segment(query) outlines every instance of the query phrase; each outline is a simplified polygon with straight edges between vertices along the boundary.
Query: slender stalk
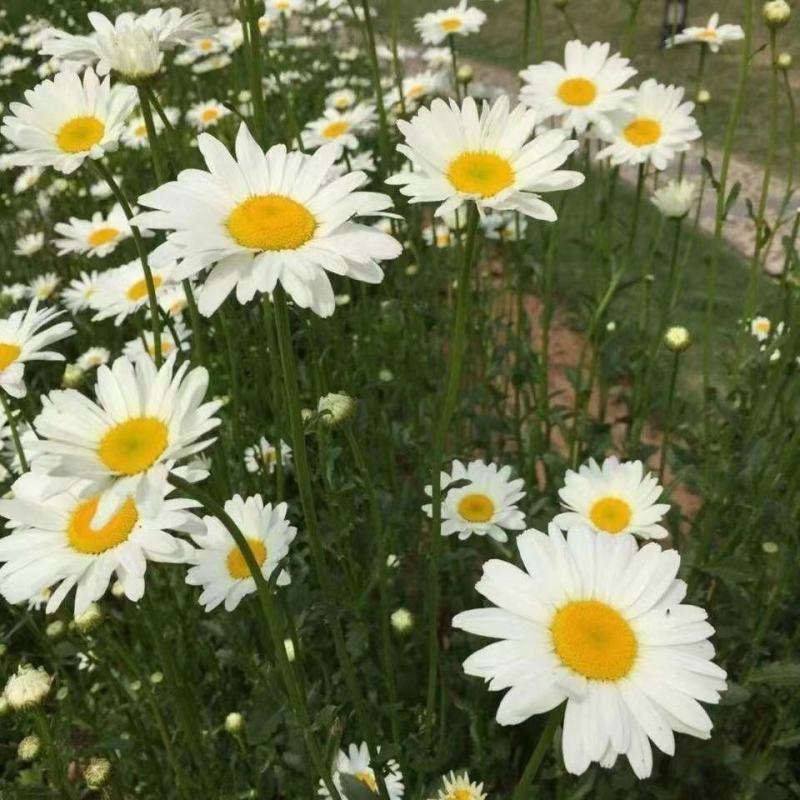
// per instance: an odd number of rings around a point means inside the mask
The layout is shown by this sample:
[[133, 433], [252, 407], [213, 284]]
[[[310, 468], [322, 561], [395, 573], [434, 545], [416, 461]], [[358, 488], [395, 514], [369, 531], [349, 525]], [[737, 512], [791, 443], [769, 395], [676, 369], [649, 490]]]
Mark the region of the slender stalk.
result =
[[403, 66], [398, 54], [398, 38], [399, 0], [390, 0], [390, 11], [391, 15], [390, 32], [390, 43], [392, 56], [393, 72], [398, 93], [400, 107], [403, 117], [406, 113], [406, 107], [403, 89]]
[[530, 800], [528, 789], [532, 784], [539, 769], [551, 745], [564, 711], [564, 703], [550, 712], [545, 725], [536, 746], [518, 783], [513, 796], [513, 800]]
[[449, 34], [447, 38], [448, 44], [450, 50], [453, 75], [453, 82], [455, 95], [458, 102], [461, 102], [461, 89], [458, 77], [458, 60], [456, 43], [454, 34]]
[[[148, 259], [140, 231], [136, 225], [131, 224], [130, 227], [135, 246], [143, 269], [145, 282], [147, 290], [153, 334], [154, 357], [156, 366], [160, 367], [163, 361], [163, 356], [161, 348], [161, 333], [158, 302], [152, 272], [149, 266]], [[108, 167], [100, 160], [90, 162], [108, 185], [128, 220], [132, 219], [134, 215], [126, 196], [117, 183]]]
[[663, 434], [660, 451], [658, 480], [659, 484], [663, 485], [664, 476], [667, 459], [667, 455], [671, 440], [674, 402], [676, 385], [681, 352], [676, 350], [673, 355], [673, 359], [668, 391]]
[[454, 321], [450, 343], [451, 352], [443, 399], [434, 430], [431, 463], [432, 487], [432, 523], [426, 594], [428, 602], [428, 664], [426, 722], [430, 730], [435, 710], [439, 651], [437, 629], [440, 595], [439, 564], [441, 551], [442, 491], [440, 476], [447, 433], [451, 422], [461, 381], [461, 376], [467, 344], [467, 323], [471, 301], [471, 274], [475, 261], [479, 215], [476, 205], [470, 205], [466, 231], [466, 240], [459, 273]]
[[22, 472], [26, 472], [30, 469], [22, 446], [17, 423], [4, 390], [0, 389], [0, 402], [11, 431], [13, 443], [19, 460]]
[[256, 139], [263, 147], [266, 139], [267, 125], [266, 109], [264, 101], [262, 79], [263, 70], [261, 40], [260, 30], [258, 26], [259, 15], [254, 0], [241, 0], [243, 13], [242, 26], [245, 39], [249, 39], [248, 62], [248, 71], [255, 129], [254, 133]]
[[149, 95], [144, 87], [138, 85], [137, 89], [140, 105], [144, 119], [147, 132], [149, 148], [156, 178], [159, 185], [165, 183], [167, 179], [167, 169], [164, 162], [151, 108]]
[[639, 165], [638, 169], [633, 214], [626, 250], [626, 267], [629, 266], [632, 258], [640, 217], [645, 176], [646, 172], [646, 166], [644, 163]]
[[77, 790], [68, 779], [67, 773], [60, 754], [52, 735], [47, 719], [40, 709], [34, 709], [32, 714], [38, 735], [43, 744], [50, 762], [50, 782], [54, 787], [58, 787], [62, 797], [72, 800], [78, 800], [79, 795]]

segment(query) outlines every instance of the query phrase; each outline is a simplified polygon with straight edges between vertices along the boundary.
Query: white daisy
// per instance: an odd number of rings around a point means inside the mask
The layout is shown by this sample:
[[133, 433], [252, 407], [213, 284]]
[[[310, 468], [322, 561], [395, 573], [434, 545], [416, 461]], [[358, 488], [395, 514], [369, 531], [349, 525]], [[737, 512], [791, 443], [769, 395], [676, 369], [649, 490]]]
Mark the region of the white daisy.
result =
[[17, 239], [15, 243], [14, 254], [23, 257], [29, 257], [35, 254], [41, 250], [44, 244], [44, 233], [40, 232], [27, 234]]
[[46, 607], [47, 614], [56, 611], [69, 592], [76, 587], [74, 610], [76, 616], [82, 614], [90, 604], [103, 596], [115, 574], [130, 601], [138, 601], [144, 595], [144, 578], [147, 562], [182, 563], [191, 560], [192, 547], [167, 531], [194, 533], [202, 528], [200, 520], [187, 510], [197, 504], [190, 500], [165, 498], [172, 488], [161, 483], [159, 494], [146, 506], [138, 504], [132, 496], [124, 498], [102, 526], [94, 520], [99, 501], [89, 482], [72, 478], [53, 478], [29, 471], [15, 482], [13, 499], [0, 501], [0, 514], [18, 526], [11, 534], [0, 539], [0, 561], [6, 562], [0, 569], [0, 593], [10, 603], [25, 602], [52, 588]]
[[0, 320], [0, 388], [12, 396], [18, 398], [24, 397], [26, 393], [24, 378], [25, 363], [29, 361], [63, 361], [64, 357], [59, 353], [44, 349], [49, 346], [71, 335], [75, 332], [71, 322], [60, 322], [50, 324], [64, 312], [54, 309], [38, 310], [38, 300], [34, 299], [26, 310], [15, 311], [8, 317]]
[[[42, 168], [31, 166], [23, 170], [17, 177], [14, 182], [13, 189], [15, 194], [21, 194], [30, 189], [37, 184], [43, 173]], [[9, 158], [14, 159], [20, 154], [10, 153]], [[3, 133], [2, 128], [0, 128], [0, 134]]]
[[772, 330], [772, 325], [770, 319], [764, 316], [755, 316], [750, 323], [750, 334], [760, 342], [765, 342], [769, 337]]
[[[264, 470], [270, 475], [275, 472], [278, 455], [278, 449], [262, 436], [257, 444], [246, 448], [244, 452], [244, 463], [248, 472], [255, 473]], [[290, 466], [292, 448], [280, 439], [279, 443], [281, 464], [285, 467]]]
[[90, 256], [104, 257], [114, 251], [119, 243], [132, 235], [128, 221], [121, 207], [117, 202], [106, 217], [99, 211], [95, 212], [90, 220], [71, 217], [68, 223], [56, 223], [54, 230], [63, 237], [54, 240], [59, 255], [70, 253], [81, 253]]
[[[511, 469], [508, 465], [498, 469], [496, 464], [475, 460], [466, 465], [455, 459], [450, 473], [442, 471], [440, 477], [442, 492], [446, 492], [442, 504], [442, 536], [459, 533], [459, 539], [464, 540], [473, 534], [481, 536], [487, 535], [499, 542], [507, 542], [506, 530], [521, 530], [525, 528], [524, 514], [516, 505], [525, 494], [523, 479], [510, 480]], [[422, 507], [427, 516], [432, 517], [431, 503]], [[425, 495], [431, 496], [432, 488], [429, 484], [425, 489]], [[448, 489], [451, 484], [457, 484], [454, 488]]]
[[744, 32], [741, 26], [736, 24], [727, 24], [719, 25], [719, 14], [714, 12], [705, 27], [690, 26], [667, 40], [666, 46], [670, 47], [674, 45], [697, 43], [707, 46], [712, 53], [716, 53], [725, 42], [743, 40]]
[[96, 270], [89, 273], [82, 271], [79, 277], [71, 280], [69, 286], [62, 291], [61, 295], [65, 305], [73, 314], [87, 309], [91, 307], [91, 299], [97, 289], [97, 283], [99, 279], [99, 274]]
[[227, 107], [213, 99], [199, 102], [190, 107], [186, 114], [186, 119], [196, 130], [204, 130], [215, 125], [223, 118], [231, 113]]
[[43, 408], [34, 423], [38, 435], [28, 443], [33, 468], [55, 476], [71, 476], [88, 479], [97, 491], [102, 493], [96, 525], [105, 524], [121, 500], [131, 495], [138, 505], [146, 505], [153, 496], [157, 497], [174, 463], [202, 451], [215, 440], [211, 434], [220, 422], [214, 415], [220, 402], [203, 402], [208, 384], [208, 372], [203, 368], [190, 369], [187, 361], [175, 370], [175, 358], [168, 358], [158, 371], [151, 356], [142, 356], [134, 365], [125, 357], [117, 358], [110, 367], [102, 366], [97, 369], [96, 402], [72, 389], [54, 391], [42, 399]]
[[448, 9], [430, 12], [414, 20], [415, 27], [424, 44], [438, 45], [452, 35], [466, 36], [478, 32], [486, 19], [486, 14], [478, 8], [467, 7], [467, 0], [460, 0], [459, 4]]
[[449, 70], [452, 66], [452, 55], [448, 47], [429, 47], [422, 54], [422, 58], [431, 70]]
[[672, 179], [654, 191], [652, 196], [651, 201], [665, 217], [673, 219], [681, 219], [689, 213], [696, 198], [696, 185], [685, 177], [678, 181]]
[[561, 747], [566, 770], [581, 775], [593, 761], [610, 768], [620, 754], [626, 756], [639, 779], [651, 775], [652, 765], [651, 739], [664, 754], [674, 754], [674, 730], [707, 740], [713, 724], [698, 700], [715, 704], [726, 687], [726, 672], [711, 662], [715, 650], [708, 640], [714, 631], [701, 607], [680, 604], [686, 594], [686, 584], [676, 578], [680, 563], [678, 552], [649, 543], [639, 551], [632, 536], [599, 536], [584, 527], [573, 527], [566, 536], [553, 524], [548, 535], [538, 531], [525, 531], [516, 540], [525, 571], [503, 560], [488, 560], [476, 589], [496, 607], [465, 611], [453, 618], [453, 627], [499, 640], [471, 655], [464, 663], [465, 673], [485, 679], [492, 691], [507, 690], [495, 715], [501, 725], [520, 724], [531, 716], [552, 710], [566, 700]]
[[608, 113], [625, 108], [636, 91], [620, 87], [637, 73], [628, 60], [617, 53], [610, 55], [610, 44], [597, 42], [587, 46], [577, 40], [571, 40], [565, 45], [563, 66], [557, 62], [549, 61], [530, 66], [520, 73], [523, 80], [519, 101], [539, 112], [541, 118], [558, 117], [562, 128], [582, 135], [591, 123], [606, 130], [610, 127]]
[[[160, 340], [162, 357], [166, 358], [178, 350], [185, 352], [188, 350], [188, 339], [191, 333], [181, 319], [176, 319], [172, 323], [178, 338], [177, 343], [170, 328], [164, 328], [161, 332]], [[123, 353], [129, 360], [135, 361], [146, 351], [151, 357], [155, 357], [154, 333], [148, 329], [144, 329], [141, 336], [128, 341], [124, 346]]]
[[[100, 274], [95, 284], [95, 289], [90, 298], [90, 306], [97, 312], [92, 319], [99, 320], [113, 317], [115, 325], [119, 326], [126, 317], [137, 312], [141, 308], [148, 303], [148, 289], [140, 260], [136, 259], [116, 268], [108, 270]], [[151, 268], [152, 277], [157, 299], [162, 288], [170, 283], [172, 266]]]
[[350, 109], [356, 104], [356, 95], [354, 91], [350, 89], [344, 88], [335, 91], [328, 95], [325, 101], [326, 107], [332, 108], [340, 112]]
[[457, 775], [451, 771], [450, 774], [442, 777], [443, 787], [439, 791], [436, 798], [431, 798], [431, 800], [486, 800], [487, 795], [483, 790], [483, 783], [479, 783], [471, 782], [467, 772]]
[[611, 130], [600, 130], [601, 137], [611, 143], [597, 154], [598, 159], [609, 157], [613, 165], [652, 163], [656, 169], [663, 170], [676, 154], [688, 150], [692, 141], [699, 138], [702, 134], [693, 116], [694, 102], [683, 102], [684, 88], [663, 85], [649, 78], [639, 86], [628, 110], [615, 112], [611, 117]]
[[88, 349], [77, 358], [76, 363], [81, 370], [86, 371], [97, 368], [108, 363], [110, 359], [110, 352], [106, 347], [95, 346]]
[[562, 130], [551, 130], [529, 141], [536, 123], [536, 113], [519, 105], [510, 112], [508, 98], [504, 96], [490, 106], [484, 102], [480, 112], [473, 98], [466, 98], [460, 107], [455, 101], [434, 100], [430, 108], [421, 108], [410, 121], [401, 120], [396, 123], [407, 141], [397, 147], [412, 163], [413, 171], [402, 172], [387, 179], [387, 183], [401, 185], [403, 194], [411, 198], [410, 202], [440, 202], [435, 214], [439, 217], [473, 199], [480, 209], [515, 210], [534, 218], [550, 221], [557, 219], [554, 209], [540, 198], [539, 193], [571, 189], [583, 183], [585, 177], [577, 171], [557, 169], [579, 145]]
[[51, 298], [60, 283], [60, 277], [54, 272], [49, 272], [36, 276], [31, 282], [29, 288], [29, 295], [33, 298], [43, 302]]
[[157, 292], [157, 298], [159, 306], [168, 314], [172, 317], [177, 318], [181, 316], [188, 306], [188, 300], [185, 289], [182, 283], [173, 283], [162, 284]]
[[[202, 58], [220, 52], [223, 48], [222, 42], [215, 36], [208, 35], [195, 38], [189, 45], [186, 51], [193, 56], [194, 59]], [[236, 22], [241, 32], [241, 23]]]
[[556, 516], [553, 521], [565, 530], [576, 524], [585, 525], [599, 532], [611, 534], [632, 533], [646, 539], [665, 538], [669, 532], [659, 523], [670, 508], [669, 504], [656, 502], [663, 490], [655, 476], [649, 473], [645, 475], [642, 461], [621, 462], [614, 456], [605, 459], [601, 467], [591, 458], [588, 465], [582, 465], [577, 472], [568, 470], [565, 476], [563, 488], [559, 490], [559, 497], [568, 510]]
[[[340, 750], [335, 759], [332, 773], [333, 781], [339, 792], [343, 791], [341, 780], [341, 775], [350, 775], [365, 786], [372, 792], [377, 794], [378, 787], [368, 748], [365, 742], [360, 745], [350, 744], [347, 752]], [[390, 800], [401, 800], [405, 791], [402, 774], [396, 761], [392, 758], [384, 766], [384, 779]], [[323, 797], [330, 797], [330, 793], [320, 780], [319, 795]]]
[[380, 282], [384, 275], [377, 262], [400, 255], [401, 245], [391, 237], [351, 221], [354, 216], [382, 214], [392, 203], [384, 194], [354, 191], [367, 180], [363, 172], [355, 172], [327, 184], [322, 182], [339, 154], [335, 145], [321, 147], [312, 155], [289, 151], [281, 144], [262, 152], [245, 125], [241, 125], [236, 141], [236, 158], [214, 137], [201, 133], [197, 142], [210, 171], [186, 170], [175, 180], [139, 198], [142, 204], [158, 210], [140, 214], [137, 219], [145, 228], [170, 230], [166, 242], [152, 253], [153, 265], [164, 264], [176, 258], [180, 263], [173, 277], [177, 281], [214, 266], [198, 294], [200, 311], [210, 316], [234, 288], [240, 303], [249, 302], [257, 292], [271, 292], [279, 281], [297, 305], [327, 317], [334, 312], [334, 297], [327, 271], [372, 283]]
[[117, 85], [112, 88], [108, 77], [101, 83], [91, 68], [84, 71], [83, 80], [75, 73], [60, 73], [25, 92], [26, 103], [13, 102], [9, 107], [11, 115], [4, 117], [0, 133], [19, 149], [10, 156], [15, 164], [39, 167], [52, 166], [64, 174], [75, 171], [86, 158], [99, 159], [106, 152], [116, 149], [126, 119], [137, 100], [136, 90], [130, 86]]
[[[434, 95], [445, 93], [446, 89], [446, 80], [442, 73], [428, 70], [402, 79], [403, 100], [406, 107], [413, 106]], [[400, 95], [396, 87], [386, 97], [386, 104], [391, 106], [400, 105]]]
[[[121, 136], [121, 140], [125, 145], [134, 149], [140, 149], [149, 146], [149, 142], [145, 120], [142, 116], [137, 116], [130, 119], [126, 127]], [[180, 111], [174, 107], [167, 107], [163, 109], [164, 114], [171, 125], [175, 125], [180, 118]], [[153, 117], [153, 123], [157, 134], [165, 129], [165, 125], [159, 114]]]
[[273, 20], [281, 16], [289, 17], [294, 13], [303, 12], [306, 8], [306, 0], [265, 0], [265, 8], [267, 16]]
[[[223, 603], [226, 611], [233, 611], [245, 596], [256, 592], [256, 585], [243, 554], [224, 525], [216, 517], [204, 516], [205, 531], [193, 534], [192, 538], [197, 546], [192, 566], [185, 577], [188, 584], [204, 587], [198, 601], [208, 612]], [[244, 498], [236, 495], [225, 503], [224, 509], [245, 537], [264, 578], [268, 580], [288, 554], [290, 545], [297, 533], [286, 518], [287, 504], [281, 503], [274, 507], [269, 503], [265, 505], [260, 495]], [[285, 586], [291, 581], [287, 571], [282, 568], [276, 580], [278, 586]]]
[[359, 104], [351, 109], [343, 111], [339, 111], [334, 108], [325, 109], [323, 116], [308, 123], [302, 135], [303, 145], [309, 149], [314, 149], [329, 143], [336, 143], [341, 148], [345, 147], [350, 150], [356, 149], [360, 143], [356, 135], [369, 131], [373, 127], [375, 116], [375, 107], [363, 104]]

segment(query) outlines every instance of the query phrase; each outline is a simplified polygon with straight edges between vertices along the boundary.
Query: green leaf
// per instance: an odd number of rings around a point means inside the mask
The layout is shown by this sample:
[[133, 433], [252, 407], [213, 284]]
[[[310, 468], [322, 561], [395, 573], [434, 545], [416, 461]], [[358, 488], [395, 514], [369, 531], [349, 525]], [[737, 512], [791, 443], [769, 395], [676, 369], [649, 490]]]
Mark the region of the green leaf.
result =
[[725, 202], [723, 213], [723, 221], [727, 218], [730, 210], [733, 206], [738, 198], [742, 187], [740, 181], [736, 181], [731, 189]]
[[341, 774], [340, 779], [343, 792], [347, 800], [373, 800], [379, 796], [374, 793], [363, 783], [351, 775]]
[[780, 662], [774, 662], [753, 670], [750, 678], [750, 682], [763, 683], [774, 686], [793, 686], [800, 685], [800, 662], [796, 661], [782, 661]]

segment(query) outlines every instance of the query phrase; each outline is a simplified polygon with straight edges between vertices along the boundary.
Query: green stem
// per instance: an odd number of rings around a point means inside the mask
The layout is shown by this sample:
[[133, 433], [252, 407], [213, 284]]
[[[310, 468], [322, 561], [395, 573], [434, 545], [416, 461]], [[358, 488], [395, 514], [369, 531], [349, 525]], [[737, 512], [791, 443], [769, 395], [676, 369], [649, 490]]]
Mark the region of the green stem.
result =
[[457, 49], [454, 34], [449, 34], [447, 38], [451, 56], [454, 89], [457, 101], [460, 103], [462, 98], [461, 95], [461, 90], [458, 78], [458, 64]]
[[138, 85], [137, 89], [140, 105], [144, 119], [148, 137], [148, 142], [154, 170], [158, 185], [164, 184], [167, 180], [167, 171], [161, 151], [160, 143], [154, 121], [148, 93], [144, 87]]
[[4, 390], [0, 389], [0, 401], [11, 431], [13, 443], [20, 463], [22, 473], [29, 471], [29, 465], [24, 452], [19, 434], [17, 422], [13, 414]]
[[676, 385], [681, 352], [679, 351], [674, 352], [668, 392], [663, 435], [660, 451], [658, 480], [659, 484], [663, 485], [668, 450], [670, 445], [672, 430], [672, 420]]
[[63, 797], [72, 800], [79, 800], [79, 793], [69, 780], [58, 749], [52, 735], [47, 719], [41, 710], [37, 708], [32, 713], [38, 735], [44, 746], [50, 762], [50, 784], [58, 787]]
[[518, 783], [513, 796], [513, 800], [531, 800], [528, 791], [551, 745], [564, 711], [564, 704], [550, 711], [547, 721], [536, 746]]
[[263, 71], [261, 41], [261, 35], [258, 23], [259, 16], [254, 0], [242, 0], [243, 5], [242, 9], [243, 13], [242, 26], [245, 39], [249, 39], [248, 62], [248, 69], [251, 97], [253, 108], [256, 141], [263, 147], [265, 145], [267, 128], [267, 119], [263, 93], [262, 76]]

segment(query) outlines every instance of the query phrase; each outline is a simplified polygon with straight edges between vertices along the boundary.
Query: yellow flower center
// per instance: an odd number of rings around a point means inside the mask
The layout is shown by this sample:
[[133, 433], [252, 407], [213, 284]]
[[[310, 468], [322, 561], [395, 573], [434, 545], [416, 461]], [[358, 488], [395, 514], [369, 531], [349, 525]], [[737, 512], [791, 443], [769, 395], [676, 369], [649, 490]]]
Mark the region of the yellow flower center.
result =
[[324, 128], [322, 133], [324, 137], [332, 139], [339, 137], [348, 131], [351, 125], [346, 121], [340, 120], [331, 123]]
[[99, 528], [91, 527], [99, 502], [99, 496], [94, 496], [78, 505], [71, 515], [68, 525], [67, 533], [70, 544], [76, 550], [82, 553], [97, 555], [122, 543], [128, 539], [139, 517], [136, 505], [132, 498], [128, 497], [106, 524]]
[[661, 124], [656, 120], [644, 117], [633, 119], [623, 130], [623, 135], [628, 142], [637, 147], [642, 147], [653, 144], [660, 139], [662, 131]]
[[113, 472], [126, 475], [133, 475], [144, 471], [154, 464], [166, 449], [168, 442], [168, 429], [164, 422], [154, 417], [142, 416], [132, 418], [117, 424], [108, 430], [100, 441], [98, 455], [103, 464]]
[[[143, 278], [130, 285], [126, 293], [127, 298], [133, 302], [138, 302], [147, 296], [147, 285], [146, 280]], [[154, 288], [157, 289], [163, 284], [163, 278], [158, 275], [153, 275], [153, 280]]]
[[638, 648], [636, 637], [630, 625], [617, 610], [604, 603], [594, 600], [569, 602], [557, 611], [551, 625], [551, 631], [555, 652], [564, 665], [587, 678], [594, 680], [616, 681], [625, 677], [630, 671], [636, 659]]
[[[234, 547], [229, 553], [226, 561], [229, 574], [235, 579], [245, 579], [253, 577], [242, 552], [238, 547]], [[262, 566], [267, 557], [267, 550], [265, 544], [259, 539], [247, 537], [247, 542], [259, 567]]]
[[208, 108], [201, 113], [200, 117], [203, 122], [210, 122], [215, 120], [219, 117], [219, 113], [218, 109], [214, 108]]
[[712, 29], [706, 29], [697, 33], [697, 37], [701, 39], [708, 40], [713, 40], [717, 38], [717, 31]]
[[377, 792], [377, 783], [374, 775], [370, 772], [362, 771], [354, 774], [354, 777], [360, 782], [369, 788], [372, 792]]
[[68, 153], [76, 153], [88, 151], [102, 139], [105, 131], [105, 124], [95, 116], [80, 116], [72, 119], [63, 124], [56, 135], [56, 143], [61, 150]]
[[594, 82], [585, 78], [579, 77], [564, 80], [560, 85], [557, 92], [558, 96], [565, 104], [573, 106], [586, 106], [593, 102], [597, 95], [597, 88]]
[[755, 323], [755, 327], [758, 332], [766, 334], [770, 333], [771, 325], [770, 321], [766, 320], [760, 320]]
[[[172, 342], [166, 339], [162, 339], [161, 344], [161, 353], [165, 356], [169, 354], [174, 348], [174, 346]], [[147, 348], [149, 353], [151, 357], [155, 358], [156, 353], [154, 344], [150, 343]]]
[[463, 23], [460, 18], [453, 17], [451, 18], [446, 18], [441, 21], [441, 26], [443, 30], [449, 33], [455, 32], [461, 28]]
[[213, 47], [213, 40], [209, 39], [210, 38], [206, 38], [201, 40], [198, 44], [199, 49], [206, 51], [209, 50]]
[[478, 151], [467, 151], [458, 156], [448, 167], [447, 176], [451, 183], [458, 191], [468, 194], [477, 195], [484, 198], [494, 196], [514, 183], [514, 172], [508, 160], [494, 153]]
[[99, 228], [91, 232], [88, 238], [88, 244], [92, 247], [100, 247], [113, 241], [116, 239], [120, 232], [117, 228], [109, 226], [105, 227]]
[[589, 516], [595, 527], [608, 533], [616, 534], [628, 527], [631, 521], [632, 515], [631, 507], [626, 501], [616, 497], [605, 497], [594, 502], [591, 508]]
[[134, 130], [134, 135], [137, 137], [147, 137], [147, 131], [146, 126], [143, 124], [138, 126]]
[[425, 93], [425, 87], [422, 83], [418, 83], [413, 85], [408, 89], [406, 93], [407, 97], [414, 99], [419, 97]]
[[458, 504], [458, 512], [460, 516], [470, 522], [478, 522], [482, 523], [491, 520], [495, 511], [495, 507], [493, 501], [484, 494], [474, 493], [463, 496]]
[[350, 104], [347, 98], [339, 98], [334, 101], [334, 107], [338, 110], [344, 110], [348, 108]]
[[315, 218], [303, 205], [288, 197], [275, 194], [253, 196], [238, 205], [229, 216], [226, 225], [230, 234], [239, 245], [250, 249], [268, 251], [294, 250], [299, 248], [312, 238], [317, 226]]
[[17, 344], [9, 343], [0, 343], [0, 371], [3, 371], [13, 364], [21, 352], [21, 348]]
[[473, 792], [469, 789], [463, 788], [456, 788], [450, 795], [449, 800], [474, 800], [474, 796]]

